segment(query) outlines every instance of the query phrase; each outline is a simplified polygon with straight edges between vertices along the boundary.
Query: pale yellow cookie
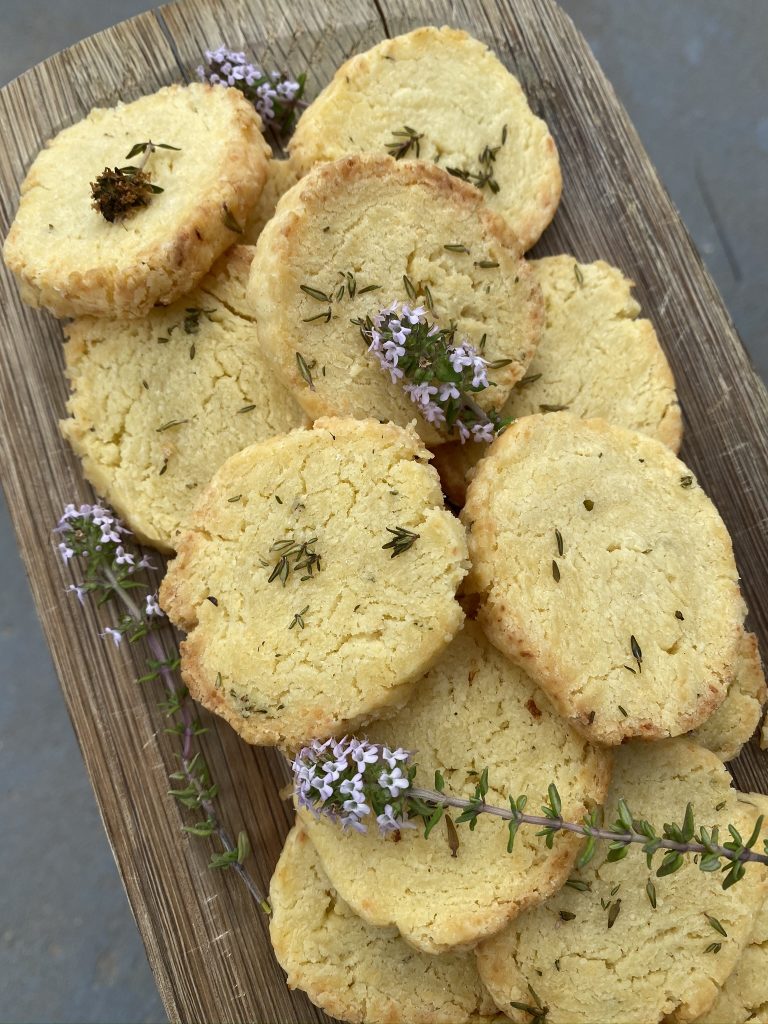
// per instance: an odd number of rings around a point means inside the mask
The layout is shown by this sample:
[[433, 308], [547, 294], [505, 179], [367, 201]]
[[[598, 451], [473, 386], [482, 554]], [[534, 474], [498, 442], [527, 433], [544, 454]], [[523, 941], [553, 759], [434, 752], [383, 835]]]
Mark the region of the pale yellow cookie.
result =
[[278, 202], [284, 193], [295, 184], [298, 179], [298, 174], [289, 160], [279, 159], [269, 159], [265, 184], [257, 203], [245, 223], [242, 241], [248, 244], [255, 244], [265, 225], [273, 216]]
[[443, 506], [436, 472], [426, 464], [428, 455], [414, 431], [372, 421], [330, 420], [252, 446], [231, 457], [217, 472], [196, 507], [160, 590], [160, 602], [172, 621], [189, 634], [181, 646], [183, 678], [196, 699], [226, 719], [248, 742], [296, 747], [309, 740], [352, 729], [386, 709], [403, 707], [415, 683], [441, 654], [463, 622], [463, 611], [453, 595], [466, 570], [466, 544], [462, 526]]
[[381, 43], [341, 65], [330, 83], [302, 115], [289, 145], [292, 158], [304, 172], [320, 161], [334, 161], [345, 154], [366, 151], [396, 154], [399, 146], [408, 158], [418, 157], [465, 175], [480, 188], [492, 209], [505, 216], [525, 251], [532, 246], [552, 219], [559, 201], [562, 184], [557, 149], [545, 123], [533, 114], [518, 81], [484, 44], [463, 32], [448, 28], [424, 27]]
[[[252, 105], [235, 89], [194, 84], [169, 86], [129, 104], [93, 109], [85, 119], [61, 131], [36, 158], [21, 188], [21, 201], [4, 246], [4, 259], [19, 281], [24, 302], [48, 308], [58, 316], [144, 317], [156, 304], [167, 305], [194, 288], [216, 259], [235, 240], [256, 203], [264, 185], [269, 149], [261, 134], [261, 120]], [[92, 205], [91, 185], [106, 168], [139, 166], [143, 155], [127, 156], [135, 145], [149, 141], [176, 148], [158, 148], [145, 164], [153, 185], [163, 189], [144, 206], [111, 223]]]
[[[473, 397], [485, 408], [500, 408], [514, 383], [522, 377], [538, 343], [542, 314], [541, 295], [506, 223], [486, 207], [479, 192], [431, 164], [395, 160], [385, 155], [359, 155], [317, 167], [286, 194], [260, 236], [252, 269], [249, 294], [265, 351], [308, 415], [374, 416], [404, 425], [416, 418], [420, 436], [431, 444], [445, 441], [449, 436], [420, 416], [419, 407], [379, 364], [353, 320], [375, 314], [395, 301], [428, 307], [428, 318], [446, 329], [455, 321], [457, 341], [466, 338], [491, 362], [505, 363], [487, 372], [494, 385]], [[299, 364], [310, 368], [311, 381]]]
[[[462, 797], [472, 797], [480, 772], [488, 767], [490, 786], [487, 803], [508, 808], [510, 796], [526, 795], [537, 812], [552, 781], [558, 786], [566, 816], [580, 820], [589, 808], [605, 799], [611, 756], [590, 744], [553, 711], [547, 698], [525, 675], [490, 645], [475, 622], [468, 622], [435, 666], [421, 681], [408, 705], [393, 717], [372, 724], [365, 733], [374, 742], [413, 751], [418, 768], [415, 784], [432, 788], [436, 769], [444, 775], [446, 791]], [[407, 941], [421, 951], [434, 954], [458, 947], [468, 948], [497, 931], [524, 909], [550, 897], [566, 881], [581, 843], [578, 838], [568, 838], [550, 852], [532, 830], [520, 832], [512, 855], [505, 852], [509, 833], [501, 819], [483, 815], [474, 830], [458, 825], [459, 849], [453, 858], [443, 821], [425, 840], [423, 827], [402, 830], [394, 839], [381, 836], [374, 820], [364, 835], [302, 809], [299, 817], [318, 851], [323, 867], [340, 896], [369, 924], [396, 927]]]
[[724, 761], [729, 761], [738, 756], [744, 744], [748, 742], [760, 721], [768, 694], [756, 636], [745, 631], [740, 642], [734, 677], [724, 701], [711, 716], [691, 734], [693, 739], [715, 753]]
[[142, 319], [105, 320], [85, 316], [67, 326], [66, 369], [72, 391], [60, 429], [82, 460], [85, 474], [97, 492], [108, 500], [141, 541], [167, 552], [174, 550], [179, 532], [215, 470], [230, 456], [251, 443], [308, 424], [305, 415], [276, 377], [262, 354], [243, 296], [254, 248], [235, 245], [218, 262], [196, 290], [166, 309], [155, 309]]
[[455, 953], [435, 958], [415, 951], [400, 938], [395, 928], [376, 928], [359, 919], [332, 887], [305, 832], [297, 824], [288, 835], [270, 885], [270, 936], [277, 959], [286, 972], [288, 988], [304, 990], [312, 1002], [334, 1017], [357, 1024], [467, 1024], [498, 1018], [495, 1006], [481, 983], [472, 953]]
[[[677, 452], [682, 441], [682, 420], [672, 372], [650, 321], [639, 317], [640, 307], [631, 294], [632, 282], [617, 269], [601, 261], [583, 265], [566, 255], [532, 261], [528, 264], [543, 293], [545, 308], [544, 327], [536, 353], [522, 380], [515, 386], [501, 413], [507, 419], [564, 409], [582, 418], [600, 418], [658, 439]], [[435, 464], [448, 497], [460, 507], [466, 498], [466, 476], [488, 450], [485, 444], [455, 442], [435, 449]]]
[[465, 589], [480, 595], [479, 620], [492, 641], [540, 684], [558, 709], [594, 740], [614, 745], [632, 736], [654, 739], [682, 733], [700, 725], [724, 699], [731, 682], [745, 613], [730, 538], [719, 514], [688, 468], [661, 442], [596, 420], [582, 420], [562, 412], [522, 418], [507, 429], [476, 469], [461, 516], [468, 530], [472, 570]]
[[712, 1006], [702, 1017], [697, 1018], [697, 1024], [768, 1024], [768, 932], [768, 903], [764, 902], [757, 916], [751, 937], [733, 971], [725, 981]]
[[[663, 856], [657, 852], [651, 872], [640, 846], [634, 844], [623, 861], [606, 862], [607, 844], [602, 843], [593, 861], [573, 876], [581, 888], [567, 886], [546, 903], [521, 915], [502, 933], [477, 947], [479, 973], [498, 1005], [513, 1021], [528, 1022], [531, 1016], [512, 1004], [533, 1004], [531, 988], [547, 1011], [547, 1024], [651, 1024], [658, 1021], [692, 1021], [708, 1010], [747, 946], [768, 888], [768, 876], [762, 865], [749, 865], [742, 880], [724, 891], [720, 872], [702, 872], [689, 855], [678, 872], [658, 878], [655, 873]], [[685, 737], [653, 744], [631, 743], [617, 751], [605, 821], [614, 822], [619, 798], [625, 799], [635, 819], [647, 819], [660, 833], [665, 822], [681, 824], [687, 803], [693, 803], [696, 825], [720, 825], [722, 836], [732, 822], [747, 839], [762, 809], [754, 799], [730, 789], [730, 778], [720, 759]], [[718, 933], [709, 918], [720, 923], [727, 936]]]

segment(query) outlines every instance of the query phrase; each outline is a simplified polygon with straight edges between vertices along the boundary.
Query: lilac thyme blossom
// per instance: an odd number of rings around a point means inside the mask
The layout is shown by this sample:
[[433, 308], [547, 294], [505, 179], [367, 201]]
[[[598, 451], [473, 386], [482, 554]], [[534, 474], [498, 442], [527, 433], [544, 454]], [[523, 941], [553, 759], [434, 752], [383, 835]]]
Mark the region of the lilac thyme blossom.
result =
[[[106, 578], [113, 589], [130, 589], [146, 586], [135, 579], [135, 573], [151, 565], [145, 557], [137, 563], [135, 555], [126, 549], [124, 543], [131, 533], [110, 510], [97, 504], [68, 504], [54, 531], [62, 539], [57, 546], [63, 561], [68, 564], [75, 557], [82, 559], [85, 577], [81, 583], [68, 585], [67, 591], [75, 594], [82, 606], [88, 593], [104, 590]], [[111, 639], [118, 647], [125, 635], [132, 641], [146, 634], [145, 622], [130, 616], [123, 616], [115, 626], [109, 626], [100, 634], [103, 639]], [[154, 595], [146, 598], [146, 616], [162, 615]]]
[[484, 411], [471, 397], [493, 385], [487, 377], [487, 367], [501, 364], [491, 364], [465, 339], [457, 344], [454, 325], [446, 330], [428, 321], [424, 307], [414, 307], [394, 301], [372, 317], [353, 321], [359, 326], [369, 352], [389, 375], [392, 383], [401, 385], [426, 421], [438, 427], [457, 432], [462, 443], [468, 440], [489, 443], [506, 424], [494, 411]]
[[197, 70], [200, 80], [215, 85], [229, 86], [238, 89], [255, 107], [265, 125], [271, 127], [281, 134], [287, 134], [295, 124], [297, 108], [304, 105], [302, 101], [305, 84], [305, 75], [301, 75], [295, 80], [278, 71], [267, 73], [257, 66], [248, 62], [245, 53], [232, 51], [222, 46], [217, 49], [205, 51], [205, 65], [200, 65]]
[[185, 809], [198, 812], [198, 819], [182, 828], [188, 834], [216, 839], [222, 849], [212, 855], [209, 866], [216, 869], [233, 868], [264, 911], [270, 911], [268, 902], [259, 890], [244, 864], [250, 848], [246, 833], [241, 831], [235, 842], [219, 821], [214, 803], [217, 787], [213, 784], [201, 749], [194, 749], [198, 737], [206, 731], [197, 720], [189, 693], [180, 687], [176, 673], [180, 663], [177, 650], [167, 647], [158, 632], [163, 616], [154, 591], [143, 595], [143, 601], [133, 599], [137, 589], [152, 590], [148, 584], [136, 575], [154, 565], [133, 547], [130, 532], [110, 510], [99, 505], [70, 505], [66, 508], [54, 532], [60, 540], [59, 547], [62, 560], [83, 576], [80, 582], [68, 585], [67, 591], [76, 595], [82, 605], [88, 595], [98, 604], [118, 609], [122, 612], [116, 625], [107, 626], [100, 635], [119, 647], [126, 638], [130, 644], [145, 638], [148, 653], [147, 672], [137, 682], [162, 681], [166, 700], [158, 705], [166, 720], [173, 720], [163, 732], [178, 736], [181, 748], [176, 755], [179, 761], [170, 777], [174, 787], [168, 791]]
[[408, 765], [410, 754], [399, 748], [393, 751], [368, 741], [345, 737], [339, 741], [332, 739], [322, 742], [313, 740], [310, 746], [303, 748], [292, 764], [298, 804], [317, 814], [322, 813], [343, 826], [362, 832], [368, 831], [363, 819], [373, 814], [381, 831], [385, 833], [416, 826], [406, 820], [405, 802], [416, 768]]

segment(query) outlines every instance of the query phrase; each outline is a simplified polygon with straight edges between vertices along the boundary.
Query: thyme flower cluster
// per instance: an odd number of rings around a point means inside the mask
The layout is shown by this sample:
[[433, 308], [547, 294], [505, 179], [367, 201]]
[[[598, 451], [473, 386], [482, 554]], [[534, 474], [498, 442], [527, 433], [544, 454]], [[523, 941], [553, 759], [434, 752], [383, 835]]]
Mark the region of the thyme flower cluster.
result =
[[313, 740], [310, 746], [303, 748], [293, 762], [293, 767], [298, 803], [316, 814], [322, 812], [345, 827], [361, 832], [368, 831], [363, 819], [373, 815], [380, 830], [384, 834], [415, 826], [406, 821], [405, 798], [413, 780], [416, 766], [409, 766], [410, 753], [399, 748], [394, 750], [363, 740], [344, 738], [340, 740], [330, 739], [324, 742]]
[[297, 110], [304, 94], [305, 75], [301, 75], [295, 80], [280, 71], [266, 72], [247, 60], [245, 53], [232, 51], [221, 45], [217, 50], [205, 50], [205, 65], [200, 65], [197, 70], [199, 79], [204, 82], [236, 88], [253, 104], [265, 124], [282, 133], [290, 131], [295, 123]]
[[[132, 578], [137, 572], [155, 567], [145, 554], [139, 559], [125, 547], [124, 541], [130, 534], [111, 510], [99, 505], [83, 504], [79, 507], [69, 503], [53, 532], [62, 538], [58, 544], [59, 553], [65, 563], [76, 557], [82, 558], [85, 569], [82, 583], [68, 585], [67, 592], [74, 593], [82, 605], [87, 594], [104, 589], [106, 582], [110, 588], [134, 589], [145, 585]], [[132, 640], [146, 633], [146, 624], [126, 615], [116, 627], [106, 627], [102, 636], [119, 645], [127, 633]], [[163, 616], [155, 593], [145, 595], [144, 619], [159, 618]]]
[[[395, 750], [368, 741], [345, 737], [340, 740], [312, 741], [293, 761], [294, 787], [299, 805], [359, 832], [367, 832], [365, 819], [373, 817], [383, 835], [415, 826], [414, 821], [422, 822], [426, 839], [445, 816], [448, 844], [454, 857], [460, 847], [456, 826], [466, 824], [474, 831], [480, 817], [488, 815], [504, 820], [508, 834], [507, 851], [511, 853], [520, 827], [533, 825], [549, 850], [560, 833], [573, 833], [585, 840], [575, 865], [582, 869], [596, 857], [598, 841], [607, 843], [606, 862], [622, 860], [633, 845], [639, 845], [650, 869], [657, 854], [663, 855], [655, 873], [659, 878], [679, 870], [691, 854], [701, 872], [723, 872], [722, 888], [726, 889], [743, 879], [747, 863], [768, 864], [768, 840], [762, 840], [762, 853], [755, 849], [762, 837], [763, 815], [759, 816], [749, 837], [743, 837], [733, 824], [727, 826], [728, 838], [721, 841], [719, 827], [696, 826], [692, 803], [687, 805], [681, 824], [670, 822], [658, 829], [646, 820], [635, 818], [624, 799], [618, 800], [616, 821], [604, 824], [602, 808], [594, 808], [578, 823], [563, 818], [561, 796], [552, 782], [538, 814], [527, 810], [527, 795], [508, 797], [509, 807], [488, 805], [489, 775], [487, 767], [478, 775], [473, 796], [464, 798], [446, 792], [443, 774], [436, 770], [433, 790], [415, 785], [416, 767], [409, 752], [399, 748]], [[656, 906], [655, 890], [650, 880], [646, 891], [652, 906]], [[453, 820], [447, 812], [451, 807], [461, 811]]]
[[400, 384], [426, 420], [436, 426], [457, 431], [462, 444], [468, 440], [489, 443], [505, 424], [495, 412], [482, 410], [471, 397], [493, 385], [486, 374], [490, 364], [466, 339], [456, 342], [454, 325], [446, 330], [428, 321], [425, 308], [395, 301], [372, 317], [357, 322], [371, 354], [375, 357], [394, 383]]

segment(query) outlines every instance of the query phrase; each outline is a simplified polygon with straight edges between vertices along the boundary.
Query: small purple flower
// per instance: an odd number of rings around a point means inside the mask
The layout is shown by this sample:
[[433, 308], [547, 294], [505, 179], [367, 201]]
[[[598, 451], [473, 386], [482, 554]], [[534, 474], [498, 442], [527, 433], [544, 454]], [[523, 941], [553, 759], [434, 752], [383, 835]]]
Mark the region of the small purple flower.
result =
[[366, 741], [352, 740], [351, 756], [358, 766], [368, 765], [376, 763], [379, 757], [379, 748], [375, 745], [371, 744]]
[[382, 757], [388, 764], [392, 770], [399, 764], [407, 763], [412, 753], [401, 748], [397, 748], [393, 751], [384, 745], [382, 752]]
[[147, 618], [154, 617], [163, 617], [165, 613], [164, 613], [159, 604], [156, 594], [151, 594], [146, 596], [146, 601], [145, 614]]
[[205, 65], [198, 66], [197, 73], [200, 80], [216, 86], [228, 86], [238, 89], [252, 102], [265, 124], [284, 130], [289, 129], [295, 120], [295, 110], [300, 104], [304, 89], [304, 77], [294, 80], [277, 70], [267, 74], [259, 67], [249, 62], [243, 52], [231, 51], [223, 46], [215, 50], [205, 50]]
[[81, 605], [84, 605], [84, 599], [87, 592], [86, 588], [74, 584], [70, 584], [67, 589], [67, 593], [75, 593]]
[[65, 542], [60, 542], [58, 546], [60, 554], [62, 558], [65, 563], [69, 561], [75, 554], [74, 550], [68, 546]]
[[377, 824], [381, 832], [386, 835], [386, 834], [409, 828], [412, 829], [417, 827], [414, 824], [402, 818], [395, 817], [392, 805], [386, 804], [383, 812], [376, 817]]
[[471, 431], [473, 438], [476, 442], [489, 443], [493, 441], [495, 436], [494, 425], [490, 422], [484, 423], [477, 423], [472, 426]]
[[115, 552], [115, 560], [118, 565], [134, 565], [134, 556], [130, 553], [125, 551], [124, 546], [119, 545]]
[[116, 646], [120, 646], [123, 638], [121, 632], [111, 627], [106, 627], [103, 633], [99, 634], [103, 638], [111, 638]]
[[402, 770], [398, 767], [389, 772], [382, 772], [378, 780], [380, 787], [388, 791], [391, 797], [395, 797], [401, 794], [398, 792], [409, 788], [410, 784], [407, 778], [403, 776]]

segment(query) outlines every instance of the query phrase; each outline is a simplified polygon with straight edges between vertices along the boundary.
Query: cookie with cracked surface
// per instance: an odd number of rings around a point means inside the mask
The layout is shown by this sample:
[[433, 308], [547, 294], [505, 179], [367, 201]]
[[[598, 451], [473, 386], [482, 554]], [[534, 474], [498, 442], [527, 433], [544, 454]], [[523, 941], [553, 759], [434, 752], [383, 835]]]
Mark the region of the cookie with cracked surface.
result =
[[85, 475], [99, 494], [108, 500], [141, 541], [168, 553], [174, 550], [179, 533], [214, 471], [231, 455], [250, 444], [307, 424], [307, 418], [275, 375], [261, 352], [245, 301], [245, 290], [254, 248], [235, 245], [215, 265], [196, 290], [166, 309], [155, 309], [142, 319], [111, 320], [83, 317], [66, 327], [65, 361], [72, 392], [67, 405], [69, 416], [60, 423], [62, 433], [82, 460]]
[[274, 214], [277, 204], [284, 193], [295, 184], [299, 176], [290, 160], [272, 158], [268, 162], [265, 184], [257, 203], [245, 223], [242, 241], [246, 244], [255, 244], [264, 227]]
[[688, 468], [660, 441], [595, 420], [583, 420], [564, 412], [522, 418], [505, 431], [476, 469], [461, 516], [468, 529], [472, 569], [464, 589], [480, 595], [479, 621], [491, 640], [547, 691], [556, 708], [595, 741], [614, 745], [634, 736], [658, 739], [695, 729], [722, 703], [731, 682], [745, 613], [730, 537], [719, 514]]
[[[375, 314], [395, 300], [431, 306], [426, 315], [445, 329], [455, 321], [458, 338], [467, 337], [492, 364], [488, 375], [493, 385], [474, 396], [481, 407], [498, 409], [531, 360], [540, 334], [542, 313], [541, 295], [506, 223], [487, 208], [479, 192], [432, 165], [373, 155], [358, 155], [318, 166], [286, 193], [259, 238], [248, 294], [262, 333], [262, 342], [278, 373], [310, 417], [337, 415], [386, 419], [404, 425], [416, 418], [420, 436], [429, 443], [442, 443], [448, 436], [417, 413], [419, 407], [376, 361], [354, 320]], [[311, 369], [311, 381], [298, 363], [298, 353]]]
[[[514, 387], [501, 413], [507, 420], [538, 413], [565, 410], [583, 418], [602, 418], [609, 422], [657, 438], [677, 453], [682, 440], [682, 419], [672, 372], [650, 321], [639, 317], [640, 306], [631, 294], [633, 282], [603, 261], [582, 265], [569, 256], [563, 255], [529, 261], [530, 270], [542, 290], [545, 310], [543, 331], [536, 353], [522, 380]], [[467, 475], [487, 452], [487, 445], [453, 442], [435, 449], [435, 463], [448, 498], [459, 507], [465, 502]]]
[[485, 45], [464, 32], [449, 28], [423, 27], [404, 35], [382, 41], [370, 50], [353, 57], [339, 68], [331, 82], [302, 114], [289, 145], [292, 159], [305, 172], [318, 162], [335, 160], [354, 152], [402, 153], [409, 158], [418, 157], [464, 176], [482, 191], [491, 208], [505, 217], [526, 251], [536, 242], [553, 217], [560, 198], [562, 184], [557, 149], [545, 122], [532, 113], [520, 84]]
[[310, 740], [355, 728], [377, 714], [404, 706], [416, 683], [454, 637], [464, 617], [454, 594], [466, 570], [466, 540], [460, 523], [444, 508], [436, 472], [427, 464], [428, 454], [413, 430], [373, 421], [319, 420], [313, 430], [301, 430], [254, 445], [231, 457], [217, 472], [194, 511], [160, 590], [160, 603], [173, 622], [188, 633], [181, 647], [183, 677], [194, 698], [227, 720], [247, 742], [295, 748]]
[[[480, 975], [501, 1010], [517, 1022], [531, 1019], [513, 1003], [531, 1004], [530, 985], [548, 1010], [546, 1020], [552, 1024], [646, 1024], [657, 1021], [693, 1021], [708, 1010], [747, 945], [768, 888], [768, 875], [762, 865], [749, 865], [743, 880], [724, 891], [721, 874], [701, 872], [690, 856], [676, 873], [653, 879], [656, 904], [655, 910], [645, 889], [651, 875], [639, 845], [631, 847], [623, 861], [607, 862], [607, 844], [601, 845], [591, 863], [573, 875], [588, 886], [584, 892], [567, 885], [552, 899], [517, 918], [506, 930], [479, 946], [476, 952]], [[734, 825], [747, 837], [761, 812], [752, 797], [730, 789], [730, 777], [718, 757], [684, 737], [652, 744], [633, 742], [617, 750], [605, 821], [615, 821], [618, 798], [625, 799], [633, 815], [660, 828], [665, 821], [679, 822], [688, 802], [693, 802], [697, 824]], [[724, 938], [714, 929], [707, 915], [719, 921], [727, 933]], [[707, 948], [716, 940], [722, 948], [715, 954]]]
[[270, 936], [277, 960], [286, 972], [288, 987], [305, 991], [312, 1002], [337, 1019], [362, 1024], [476, 1024], [482, 1021], [500, 1020], [495, 1006], [481, 983], [472, 953], [455, 953], [435, 958], [416, 952], [401, 939], [395, 928], [375, 928], [359, 918], [337, 894], [323, 870], [315, 850], [301, 827], [296, 825], [288, 835], [270, 885]]
[[[565, 816], [577, 821], [606, 796], [611, 754], [590, 744], [553, 710], [547, 698], [527, 676], [490, 645], [476, 623], [469, 621], [430, 672], [423, 678], [407, 706], [395, 716], [371, 724], [365, 732], [373, 742], [414, 751], [418, 768], [415, 785], [432, 787], [436, 769], [443, 774], [448, 792], [471, 798], [479, 771], [489, 768], [489, 803], [508, 807], [509, 796], [527, 795], [529, 805], [538, 807], [547, 797], [547, 785], [554, 781], [561, 795]], [[397, 927], [405, 940], [423, 952], [435, 954], [455, 948], [468, 948], [498, 931], [525, 908], [541, 902], [564, 885], [581, 844], [579, 838], [571, 835], [550, 852], [532, 831], [520, 830], [512, 855], [506, 853], [507, 831], [495, 817], [481, 816], [474, 831], [458, 826], [459, 854], [454, 858], [446, 840], [444, 822], [425, 840], [422, 829], [402, 829], [396, 840], [381, 837], [374, 823], [366, 833], [340, 829], [334, 822], [301, 808], [299, 816], [335, 889], [357, 914], [373, 925]]]
[[734, 677], [724, 701], [711, 716], [691, 734], [692, 738], [716, 754], [724, 761], [729, 761], [738, 756], [742, 748], [752, 736], [760, 721], [768, 694], [756, 636], [745, 631], [740, 642]]
[[[143, 317], [156, 305], [168, 305], [195, 287], [221, 253], [239, 237], [228, 224], [243, 224], [254, 207], [264, 186], [269, 149], [261, 134], [261, 120], [251, 104], [235, 89], [194, 84], [170, 86], [128, 104], [93, 109], [85, 119], [61, 131], [35, 159], [22, 185], [20, 205], [4, 246], [4, 259], [19, 281], [24, 302], [49, 309], [58, 316]], [[157, 148], [145, 166], [153, 185], [163, 189], [144, 206], [111, 223], [92, 205], [91, 185], [104, 169], [138, 162], [142, 156], [126, 157], [135, 144], [150, 139], [176, 149]]]
[[[712, 1006], [704, 1015], [696, 1019], [696, 1024], [768, 1024], [768, 976], [765, 971], [768, 954], [768, 902], [764, 902], [758, 913], [750, 940], [732, 972], [725, 981]], [[763, 805], [761, 813], [767, 812]]]

